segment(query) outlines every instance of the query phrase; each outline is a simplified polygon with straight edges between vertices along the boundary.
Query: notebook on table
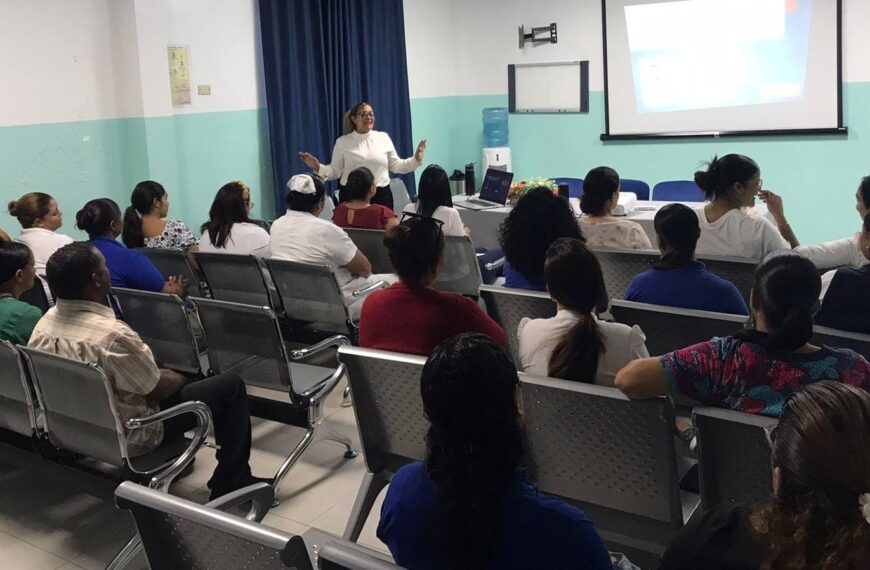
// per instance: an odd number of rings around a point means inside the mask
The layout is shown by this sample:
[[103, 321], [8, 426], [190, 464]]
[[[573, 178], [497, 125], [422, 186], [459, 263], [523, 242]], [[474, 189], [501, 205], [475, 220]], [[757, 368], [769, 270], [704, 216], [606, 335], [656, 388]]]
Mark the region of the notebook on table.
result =
[[479, 210], [499, 208], [505, 205], [510, 187], [513, 177], [513, 173], [490, 168], [486, 171], [480, 193], [476, 196], [463, 201], [456, 201], [455, 206], [473, 210]]

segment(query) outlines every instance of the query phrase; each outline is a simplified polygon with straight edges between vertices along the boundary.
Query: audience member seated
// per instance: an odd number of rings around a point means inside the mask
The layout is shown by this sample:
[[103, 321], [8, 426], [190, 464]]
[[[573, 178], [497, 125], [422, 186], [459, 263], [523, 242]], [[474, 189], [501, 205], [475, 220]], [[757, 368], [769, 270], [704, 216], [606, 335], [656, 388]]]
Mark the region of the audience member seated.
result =
[[701, 232], [696, 213], [682, 203], [667, 204], [656, 213], [654, 222], [659, 248], [663, 256], [653, 269], [637, 274], [625, 292], [625, 299], [629, 301], [715, 312], [748, 315], [749, 311], [741, 294], [732, 283], [709, 272], [702, 262], [695, 260], [695, 248]]
[[142, 248], [142, 247], [185, 250], [196, 249], [197, 239], [191, 231], [183, 222], [173, 219], [166, 220], [169, 209], [168, 194], [159, 183], [152, 181], [143, 181], [136, 185], [131, 196], [131, 204], [124, 213], [123, 242], [129, 248]]
[[577, 568], [592, 570], [612, 570], [610, 556], [592, 521], [576, 508], [558, 498], [546, 495], [524, 481], [520, 466], [523, 449], [518, 376], [509, 356], [486, 336], [472, 333], [453, 337], [438, 345], [429, 357], [421, 376], [421, 391], [425, 416], [430, 421], [425, 462], [406, 465], [395, 474], [385, 496], [377, 533], [399, 565], [410, 570], [450, 568], [486, 569]]
[[816, 267], [808, 260], [792, 252], [777, 252], [767, 257], [757, 268], [750, 303], [754, 327], [724, 338], [718, 337], [659, 357], [633, 361], [617, 373], [615, 385], [631, 398], [640, 399], [678, 392], [707, 405], [728, 408], [743, 412], [778, 417], [787, 397], [807, 385], [831, 378], [870, 390], [870, 364], [853, 350], [814, 346], [809, 343], [813, 335], [813, 313], [818, 303], [820, 280]]
[[[158, 369], [150, 349], [131, 328], [115, 318], [113, 311], [104, 304], [111, 287], [109, 273], [102, 255], [89, 243], [77, 242], [63, 247], [50, 258], [47, 268], [48, 280], [58, 299], [56, 305], [39, 321], [29, 341], [30, 347], [68, 358], [96, 364], [106, 373], [115, 393], [117, 408], [123, 422], [131, 418], [144, 417], [183, 402], [202, 401], [211, 409], [217, 449], [217, 466], [208, 484], [212, 499], [258, 481], [253, 477], [248, 463], [251, 443], [251, 428], [245, 384], [235, 374], [225, 374], [187, 383], [183, 376], [171, 370]], [[169, 438], [181, 437], [196, 424], [191, 414], [183, 414], [164, 422], [129, 431], [127, 437], [132, 456], [144, 454]]]
[[433, 164], [427, 167], [421, 174], [418, 186], [418, 198], [416, 203], [409, 203], [403, 208], [403, 213], [412, 213], [422, 216], [430, 217], [440, 220], [443, 224], [443, 231], [446, 236], [462, 236], [468, 234], [468, 229], [463, 224], [459, 213], [453, 206], [450, 182], [447, 174], [442, 167]]
[[[870, 299], [867, 294], [870, 290], [870, 265], [865, 264], [860, 267], [847, 267], [837, 270], [824, 297], [820, 310], [816, 317], [816, 323], [820, 325], [853, 332], [870, 333]], [[860, 250], [867, 260], [870, 260], [870, 213], [866, 213], [863, 224], [863, 230], [859, 236], [858, 243]]]
[[36, 307], [17, 299], [32, 287], [36, 278], [34, 258], [29, 248], [23, 244], [4, 240], [0, 245], [0, 340], [5, 340], [15, 344], [26, 344], [35, 326], [42, 316], [42, 312]]
[[118, 205], [111, 199], [104, 198], [89, 201], [76, 215], [77, 228], [86, 232], [90, 238], [90, 242], [103, 256], [111, 275], [111, 285], [115, 287], [167, 293], [182, 296], [186, 296], [188, 281], [182, 276], [169, 277], [167, 281], [148, 258], [141, 252], [127, 247], [115, 239], [123, 232], [123, 223]]
[[372, 204], [371, 201], [378, 189], [374, 182], [374, 178], [371, 171], [365, 167], [359, 167], [349, 174], [344, 188], [345, 194], [348, 200], [339, 204], [333, 212], [332, 220], [338, 226], [344, 228], [354, 228], [380, 230], [389, 229], [398, 223], [394, 211], [387, 207], [379, 204]]
[[[62, 213], [59, 209], [56, 201], [48, 194], [34, 192], [23, 195], [19, 200], [8, 203], [8, 212], [17, 218], [22, 228], [21, 232], [16, 241], [25, 244], [31, 251], [34, 257], [36, 272], [40, 277], [45, 278], [45, 270], [48, 259], [57, 249], [73, 241], [70, 237], [56, 232], [62, 225]], [[43, 282], [47, 298], [54, 299], [47, 283]]]
[[506, 287], [542, 291], [546, 290], [544, 275], [544, 261], [547, 250], [554, 241], [560, 238], [572, 238], [585, 241], [577, 220], [568, 202], [554, 195], [550, 189], [541, 187], [532, 189], [522, 196], [501, 225], [499, 232], [500, 244], [505, 256], [504, 274]]
[[409, 218], [387, 232], [384, 241], [389, 250], [391, 262], [400, 280], [388, 288], [373, 292], [362, 307], [359, 338], [360, 346], [411, 354], [428, 355], [433, 348], [444, 339], [465, 332], [479, 332], [488, 335], [498, 344], [504, 346], [506, 342], [505, 333], [474, 301], [459, 294], [437, 291], [431, 287], [444, 262], [444, 240], [441, 221], [434, 218], [406, 214]]
[[519, 357], [522, 369], [527, 373], [602, 385], [613, 386], [616, 372], [629, 361], [649, 356], [645, 343], [645, 337], [640, 327], [601, 321], [594, 314], [597, 303], [606, 294], [601, 267], [593, 253], [578, 239], [562, 238], [555, 241], [547, 251], [544, 271], [547, 290], [559, 308], [555, 317], [543, 319], [522, 318], [518, 328]]
[[626, 219], [621, 219], [613, 216], [612, 211], [618, 204], [620, 192], [620, 179], [616, 171], [607, 167], [597, 167], [588, 172], [584, 180], [583, 191], [580, 200], [580, 208], [583, 214], [580, 218], [580, 225], [588, 246], [593, 248], [604, 247], [645, 250], [653, 249], [648, 237], [640, 224]]
[[837, 382], [823, 381], [797, 392], [786, 402], [778, 425], [771, 434], [774, 497], [768, 504], [755, 508], [745, 505], [725, 504], [693, 517], [674, 539], [661, 560], [659, 570], [809, 569], [830, 570], [867, 568], [870, 563], [870, 490], [870, 396], [866, 391]]
[[274, 221], [271, 227], [271, 258], [276, 259], [332, 266], [342, 291], [352, 319], [359, 319], [362, 298], [353, 297], [352, 293], [381, 281], [395, 282], [395, 276], [372, 274], [370, 262], [343, 230], [331, 222], [318, 218], [325, 204], [325, 186], [320, 178], [309, 174], [300, 174], [292, 177], [288, 183], [287, 203], [289, 208], [284, 215]]
[[[696, 210], [702, 232], [697, 247], [698, 254], [743, 257], [759, 259], [776, 250], [785, 250], [796, 247], [799, 243], [785, 216], [781, 197], [770, 191], [762, 189], [761, 173], [758, 164], [747, 156], [730, 154], [720, 158], [714, 157], [708, 164], [707, 170], [695, 172], [695, 183], [703, 190], [710, 203]], [[766, 203], [769, 216], [775, 221], [776, 226], [765, 216], [748, 214], [742, 209], [754, 206], [756, 194]]]
[[251, 206], [249, 189], [244, 182], [236, 181], [225, 184], [220, 188], [209, 211], [209, 220], [200, 227], [201, 235], [198, 250], [203, 252], [248, 255], [254, 255], [258, 257], [268, 257], [270, 252], [270, 239], [267, 231], [249, 218]]

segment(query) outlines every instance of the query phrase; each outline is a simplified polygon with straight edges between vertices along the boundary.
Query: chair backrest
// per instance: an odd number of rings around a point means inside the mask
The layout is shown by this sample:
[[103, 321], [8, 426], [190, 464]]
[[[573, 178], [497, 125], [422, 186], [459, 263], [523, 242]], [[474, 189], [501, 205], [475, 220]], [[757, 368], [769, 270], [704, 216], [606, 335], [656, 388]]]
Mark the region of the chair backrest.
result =
[[317, 561], [317, 567], [321, 570], [392, 570], [401, 568], [395, 564], [384, 559], [375, 551], [355, 543], [335, 538], [325, 542], [318, 552]]
[[670, 400], [665, 397], [642, 401], [631, 401], [616, 389], [588, 384], [520, 374], [530, 476], [541, 491], [557, 495], [578, 506], [590, 516], [605, 539], [617, 542], [626, 537], [665, 546], [683, 523], [673, 437], [674, 413]]
[[652, 200], [661, 201], [692, 202], [701, 202], [705, 201], [705, 196], [702, 190], [692, 180], [676, 180], [672, 181], [663, 181], [654, 185], [652, 192]]
[[557, 177], [553, 179], [557, 185], [562, 184], [567, 184], [569, 188], [569, 197], [574, 198], [579, 198], [582, 194], [584, 180], [580, 178], [562, 177]]
[[406, 186], [404, 182], [401, 178], [390, 178], [389, 184], [393, 199], [394, 204], [393, 207], [393, 211], [400, 215], [404, 208], [411, 200]]
[[372, 273], [378, 274], [391, 273], [394, 271], [392, 264], [389, 257], [389, 252], [383, 241], [385, 231], [381, 230], [376, 230], [352, 228], [345, 228], [345, 231], [357, 247], [368, 259], [372, 267]]
[[246, 384], [277, 390], [288, 391], [292, 388], [288, 355], [283, 339], [280, 325], [274, 312], [270, 308], [208, 299], [195, 299], [195, 304], [208, 341], [209, 362], [213, 372], [217, 374], [231, 372], [239, 375]]
[[65, 358], [30, 348], [22, 348], [44, 417], [46, 432], [52, 444], [59, 448], [101, 460], [120, 467], [128, 457], [125, 434], [116, 407], [112, 386], [101, 369], [95, 365]]
[[755, 259], [719, 256], [707, 256], [699, 255], [699, 260], [703, 262], [709, 271], [734, 284], [748, 305], [749, 301], [750, 293], [754, 285], [754, 279], [755, 271], [760, 261]]
[[857, 333], [819, 326], [814, 326], [813, 343], [827, 345], [833, 348], [848, 348], [857, 352], [866, 358], [870, 360], [870, 334]]
[[649, 200], [650, 194], [650, 185], [644, 181], [632, 179], [620, 179], [620, 185], [621, 191], [634, 193], [637, 196], [638, 200]]
[[647, 349], [651, 355], [659, 355], [697, 343], [706, 341], [715, 336], [727, 336], [743, 328], [747, 320], [746, 316], [735, 315], [662, 306], [613, 299], [611, 303], [611, 312], [615, 321], [628, 325], [638, 325], [645, 334]]
[[151, 349], [158, 364], [163, 367], [187, 373], [197, 374], [202, 372], [196, 340], [184, 302], [175, 295], [119, 288], [112, 291], [122, 315], [122, 319], [134, 330]]
[[51, 304], [45, 290], [45, 284], [41, 277], [37, 276], [34, 280], [34, 285], [28, 290], [22, 293], [19, 300], [30, 304], [40, 309], [43, 313], [47, 312]]
[[420, 376], [426, 359], [422, 357], [342, 345], [338, 351], [338, 360], [346, 366], [362, 448], [368, 470], [373, 473], [388, 471], [393, 472], [407, 463], [424, 460], [425, 455], [425, 435], [429, 424], [424, 418], [420, 387]]
[[777, 423], [777, 419], [718, 408], [696, 407], [693, 411], [694, 424], [698, 429], [698, 449], [701, 503], [704, 510], [726, 503], [756, 504], [771, 497], [772, 490], [771, 452], [768, 433]]
[[151, 568], [241, 568], [310, 570], [312, 565], [302, 537], [288, 534], [203, 505], [125, 481], [115, 491], [115, 500], [118, 507], [130, 511], [136, 521], [136, 527]]
[[519, 365], [519, 360], [517, 330], [521, 319], [527, 317], [532, 319], [553, 317], [556, 313], [556, 304], [546, 293], [495, 286], [481, 285], [480, 294], [485, 303], [488, 314], [504, 329], [508, 343], [508, 350], [516, 364]]
[[452, 292], [477, 298], [482, 281], [480, 268], [471, 239], [467, 236], [445, 236], [444, 263], [438, 275], [431, 286], [438, 290]]
[[341, 289], [332, 268], [325, 265], [317, 265], [272, 259], [267, 261], [267, 266], [288, 318], [295, 320], [328, 325], [332, 327], [328, 330], [345, 331], [349, 329], [350, 318]]
[[270, 292], [264, 277], [264, 268], [256, 257], [252, 255], [241, 255], [221, 253], [213, 253], [195, 252], [194, 257], [208, 283], [213, 299], [258, 306], [268, 306], [281, 313], [280, 299]]
[[36, 401], [25, 366], [17, 349], [7, 341], [0, 341], [0, 427], [29, 437], [36, 429]]
[[202, 297], [203, 293], [200, 286], [200, 278], [190, 265], [186, 252], [179, 249], [141, 248], [139, 251], [146, 255], [164, 277], [168, 279], [171, 276], [183, 275], [188, 281], [188, 295], [192, 297]]

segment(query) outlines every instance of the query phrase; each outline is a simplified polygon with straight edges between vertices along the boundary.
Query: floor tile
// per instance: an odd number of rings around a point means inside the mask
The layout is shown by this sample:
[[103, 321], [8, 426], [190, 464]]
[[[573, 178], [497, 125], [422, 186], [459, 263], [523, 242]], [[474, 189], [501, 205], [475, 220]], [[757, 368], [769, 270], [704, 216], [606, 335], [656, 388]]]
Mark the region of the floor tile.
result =
[[36, 570], [55, 570], [68, 562], [61, 558], [5, 533], [0, 533], [0, 568]]
[[[342, 537], [348, 521], [357, 495], [355, 493], [344, 499], [335, 506], [311, 522], [313, 527]], [[377, 538], [376, 531], [381, 508], [386, 491], [385, 488], [379, 495], [368, 517], [358, 540], [360, 544], [388, 553], [386, 545]]]

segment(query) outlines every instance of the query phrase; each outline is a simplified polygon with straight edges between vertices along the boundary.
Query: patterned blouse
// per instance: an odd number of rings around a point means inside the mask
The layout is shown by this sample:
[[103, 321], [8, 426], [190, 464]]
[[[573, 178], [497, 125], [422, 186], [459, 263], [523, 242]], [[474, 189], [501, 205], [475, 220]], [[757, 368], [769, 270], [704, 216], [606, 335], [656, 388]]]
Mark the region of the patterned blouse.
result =
[[150, 248], [173, 249], [180, 249], [187, 250], [192, 246], [197, 244], [198, 240], [184, 223], [178, 220], [172, 219], [167, 221], [162, 234], [153, 237], [144, 239], [145, 246]]
[[814, 353], [770, 353], [758, 344], [733, 337], [715, 337], [709, 341], [684, 348], [660, 357], [672, 392], [678, 392], [708, 405], [778, 418], [787, 397], [807, 385], [824, 380], [837, 380], [870, 390], [870, 363], [851, 349], [839, 349], [824, 347]]
[[591, 223], [586, 216], [582, 216], [579, 221], [587, 246], [591, 248], [606, 247], [612, 248], [642, 250], [650, 250], [654, 249], [646, 233], [638, 223], [628, 220], [619, 220]]

